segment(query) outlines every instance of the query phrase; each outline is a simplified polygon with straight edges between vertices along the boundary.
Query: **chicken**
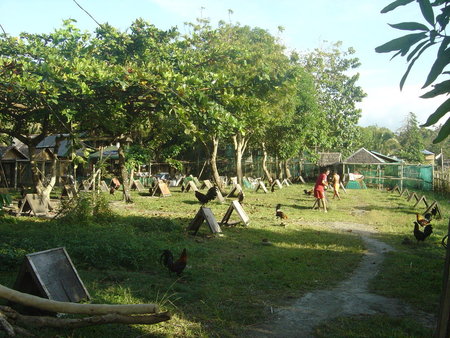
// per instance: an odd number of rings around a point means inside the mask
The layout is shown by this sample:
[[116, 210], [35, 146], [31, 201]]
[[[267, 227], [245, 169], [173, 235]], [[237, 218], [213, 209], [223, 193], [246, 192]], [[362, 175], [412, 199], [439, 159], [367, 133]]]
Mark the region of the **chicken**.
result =
[[437, 204], [431, 209], [430, 213], [431, 212], [432, 217], [435, 217], [438, 213], [439, 209], [438, 211], [438, 206]]
[[283, 219], [287, 219], [288, 217], [281, 209], [281, 204], [277, 204], [276, 209], [276, 214], [275, 214], [277, 218]]
[[174, 262], [174, 258], [172, 252], [169, 250], [164, 250], [160, 258], [160, 262], [163, 266], [167, 267], [170, 272], [175, 272], [179, 277], [187, 265], [187, 255], [186, 248], [184, 248], [179, 258], [179, 259]]
[[195, 191], [195, 195], [196, 197], [202, 204], [203, 205], [207, 203], [212, 200], [214, 200], [217, 196], [217, 192], [216, 187], [212, 187], [206, 192], [208, 193], [204, 194], [198, 191]]
[[419, 225], [422, 226], [422, 227], [427, 225], [430, 224], [431, 220], [431, 214], [426, 213], [425, 217], [421, 215], [418, 213], [416, 213], [416, 220]]
[[312, 195], [313, 193], [313, 189], [309, 190], [304, 189], [303, 192], [304, 190], [305, 195]]
[[245, 196], [243, 192], [244, 191], [240, 191], [238, 195], [238, 201], [241, 205], [243, 201]]
[[423, 232], [419, 229], [419, 224], [418, 222], [414, 222], [414, 232], [413, 230], [414, 235], [418, 242], [419, 241], [423, 241], [432, 234], [433, 230], [432, 229], [432, 225], [430, 224], [426, 225]]
[[110, 190], [109, 191], [111, 195], [114, 195], [115, 191], [115, 188], [114, 187], [110, 187]]

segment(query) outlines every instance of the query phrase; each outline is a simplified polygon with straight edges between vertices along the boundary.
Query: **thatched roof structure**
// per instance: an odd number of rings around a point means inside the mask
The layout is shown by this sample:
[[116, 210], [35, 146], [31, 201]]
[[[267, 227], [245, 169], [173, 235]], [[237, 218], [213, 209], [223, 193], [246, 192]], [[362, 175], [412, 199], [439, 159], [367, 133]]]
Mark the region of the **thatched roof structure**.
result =
[[378, 164], [393, 163], [397, 163], [401, 161], [390, 157], [376, 152], [370, 151], [364, 148], [361, 148], [351, 155], [346, 159], [344, 161], [345, 164]]
[[319, 158], [317, 164], [321, 167], [331, 166], [340, 163], [342, 158], [341, 153], [335, 152], [330, 152], [328, 153], [324, 152], [320, 152], [319, 154], [318, 152]]

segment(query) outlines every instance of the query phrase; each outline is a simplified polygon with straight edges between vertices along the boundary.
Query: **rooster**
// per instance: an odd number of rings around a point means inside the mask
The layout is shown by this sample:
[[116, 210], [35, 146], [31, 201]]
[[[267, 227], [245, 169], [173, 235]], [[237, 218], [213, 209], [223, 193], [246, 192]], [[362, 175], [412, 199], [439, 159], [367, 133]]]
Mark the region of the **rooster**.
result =
[[416, 213], [416, 220], [419, 225], [422, 226], [422, 227], [427, 225], [430, 224], [432, 216], [428, 213], [423, 216], [418, 213]]
[[160, 262], [163, 266], [167, 267], [170, 272], [175, 272], [179, 277], [187, 265], [187, 253], [185, 248], [184, 248], [178, 260], [174, 261], [173, 253], [169, 250], [164, 250], [160, 258]]
[[309, 196], [313, 194], [313, 189], [309, 190], [304, 189], [303, 192], [304, 190], [305, 195], [309, 195]]
[[212, 200], [214, 200], [217, 196], [217, 192], [216, 187], [210, 187], [206, 193], [207, 194], [204, 194], [198, 191], [195, 191], [195, 195], [196, 197], [202, 204], [203, 205], [207, 203]]
[[432, 225], [430, 224], [426, 225], [423, 232], [419, 229], [419, 224], [418, 222], [414, 222], [414, 232], [413, 230], [414, 235], [418, 242], [419, 241], [423, 241], [432, 234], [433, 230], [432, 229]]
[[242, 203], [244, 199], [245, 195], [244, 195], [243, 191], [240, 191], [238, 195], [238, 201], [242, 206]]
[[281, 209], [281, 204], [277, 204], [276, 207], [276, 214], [275, 214], [277, 218], [283, 219], [287, 219], [288, 217]]

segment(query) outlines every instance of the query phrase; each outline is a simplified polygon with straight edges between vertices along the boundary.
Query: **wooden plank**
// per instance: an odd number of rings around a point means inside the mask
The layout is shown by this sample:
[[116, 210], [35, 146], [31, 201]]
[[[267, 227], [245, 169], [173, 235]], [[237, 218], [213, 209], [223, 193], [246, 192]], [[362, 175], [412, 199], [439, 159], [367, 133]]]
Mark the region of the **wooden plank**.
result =
[[[66, 302], [79, 302], [82, 300], [90, 300], [90, 296], [79, 276], [65, 248], [62, 247], [34, 253], [26, 255], [14, 285], [14, 289], [19, 291], [29, 293], [31, 289], [37, 291], [38, 296], [52, 300]], [[37, 309], [29, 309], [33, 311]]]
[[199, 190], [198, 188], [194, 182], [195, 181], [190, 180], [190, 182], [189, 180], [185, 189], [185, 192], [187, 192], [192, 189], [193, 191], [197, 191]]
[[261, 179], [258, 183], [258, 184], [255, 191], [257, 191], [261, 188], [265, 193], [268, 193], [268, 191], [266, 187], [264, 182]]
[[418, 195], [414, 192], [411, 192], [411, 193], [408, 198], [407, 200], [408, 202], [414, 197], [417, 202], [419, 199]]
[[423, 194], [417, 201], [414, 206], [414, 208], [418, 206], [417, 205], [421, 202], [423, 202], [424, 203], [426, 207], [428, 207], [428, 203], [426, 198]]
[[[426, 210], [424, 213], [424, 214], [431, 213], [434, 208], [436, 209], [436, 212], [434, 218], [435, 216], [438, 219], [442, 219], [442, 215], [440, 207], [437, 201], [433, 201], [430, 205]], [[437, 214], [439, 216], [437, 217], [436, 216]]]
[[140, 192], [147, 190], [145, 188], [139, 180], [133, 180], [133, 181], [130, 188], [133, 190], [138, 190], [136, 191]]
[[221, 189], [216, 189], [217, 193], [217, 197], [216, 198], [221, 202], [219, 203], [224, 203], [225, 201], [225, 200], [220, 190]]
[[406, 187], [400, 194], [400, 197], [404, 195], [407, 197], [409, 196], [409, 191]]
[[26, 212], [32, 213], [36, 216], [47, 216], [49, 208], [49, 203], [48, 199], [43, 198], [36, 194], [26, 194], [22, 201], [21, 206], [19, 210], [17, 215], [19, 216], [23, 213], [28, 213]]
[[235, 209], [239, 217], [244, 224], [244, 225], [248, 225], [250, 221], [249, 217], [247, 215], [243, 209], [241, 204], [236, 200], [234, 200], [230, 205], [225, 214], [220, 224], [229, 224], [229, 221], [232, 214]]
[[199, 187], [201, 186], [201, 184], [197, 177], [194, 177], [193, 180], [196, 186]]
[[227, 196], [227, 197], [231, 197], [236, 196], [241, 192], [242, 192], [242, 186], [241, 188], [240, 184], [236, 183], [233, 188]]
[[166, 183], [162, 181], [158, 181], [156, 184], [155, 188], [152, 191], [152, 196], [158, 195], [157, 196], [167, 197], [171, 196], [171, 193]]
[[217, 234], [215, 233], [220, 233], [222, 232], [220, 227], [215, 218], [210, 208], [205, 207], [201, 207], [194, 218], [189, 225], [187, 229], [188, 231], [192, 232], [193, 235], [196, 235], [201, 225], [206, 221], [212, 233]]
[[201, 188], [202, 189], [206, 188], [209, 189], [212, 187], [213, 187], [213, 185], [210, 180], [204, 180], [202, 185]]
[[100, 183], [100, 191], [103, 192], [109, 192], [110, 190], [110, 189], [104, 180], [103, 179]]

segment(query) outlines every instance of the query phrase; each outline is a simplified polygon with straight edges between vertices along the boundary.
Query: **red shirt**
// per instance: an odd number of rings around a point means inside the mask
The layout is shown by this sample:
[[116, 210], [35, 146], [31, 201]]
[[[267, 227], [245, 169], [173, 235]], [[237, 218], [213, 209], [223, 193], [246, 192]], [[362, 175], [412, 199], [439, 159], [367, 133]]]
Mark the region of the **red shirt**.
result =
[[318, 177], [316, 181], [316, 183], [314, 189], [320, 191], [324, 191], [325, 185], [324, 187], [323, 181], [327, 182], [327, 174], [325, 173], [321, 173]]

